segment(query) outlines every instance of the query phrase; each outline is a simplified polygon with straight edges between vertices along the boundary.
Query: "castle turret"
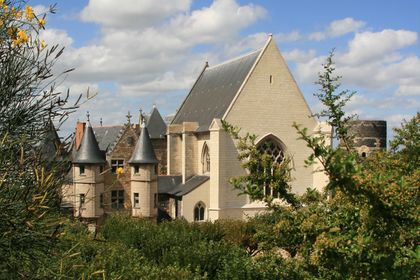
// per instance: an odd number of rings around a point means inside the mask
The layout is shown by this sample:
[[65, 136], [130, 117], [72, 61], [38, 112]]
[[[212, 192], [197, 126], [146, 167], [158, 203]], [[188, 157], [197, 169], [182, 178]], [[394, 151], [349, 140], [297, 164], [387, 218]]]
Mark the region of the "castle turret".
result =
[[99, 148], [97, 141], [90, 123], [88, 113], [87, 118], [88, 118], [81, 141], [80, 146], [72, 162], [73, 166], [73, 179], [75, 199], [75, 216], [94, 220], [103, 215], [102, 202], [104, 189], [103, 176], [102, 174], [105, 161], [104, 155]]
[[354, 137], [353, 148], [358, 152], [361, 157], [366, 157], [375, 152], [382, 149], [386, 149], [387, 145], [387, 126], [386, 121], [378, 120], [358, 120], [350, 123], [349, 134]]
[[140, 217], [156, 217], [157, 215], [156, 201], [157, 197], [157, 174], [156, 169], [158, 162], [152, 144], [148, 130], [143, 122], [141, 126], [141, 132], [135, 148], [129, 162], [131, 169], [131, 188], [132, 210], [132, 215]]

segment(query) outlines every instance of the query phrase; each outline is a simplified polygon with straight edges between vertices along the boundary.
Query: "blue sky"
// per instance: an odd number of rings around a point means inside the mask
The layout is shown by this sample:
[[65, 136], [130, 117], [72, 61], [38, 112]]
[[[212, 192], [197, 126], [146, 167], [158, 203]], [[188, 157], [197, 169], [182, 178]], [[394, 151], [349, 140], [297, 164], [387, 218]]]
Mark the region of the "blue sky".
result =
[[[62, 128], [62, 135], [71, 132], [77, 119], [84, 120], [86, 111], [90, 111], [93, 125], [98, 125], [100, 117], [105, 125], [123, 124], [128, 110], [137, 117], [139, 108], [149, 112], [155, 103], [163, 115], [173, 114], [180, 104], [206, 61], [213, 65], [263, 46], [269, 33], [272, 33], [301, 90], [314, 112], [320, 109], [319, 103], [313, 98], [314, 82], [326, 55], [332, 48], [336, 49], [337, 72], [343, 76], [343, 87], [359, 92], [347, 107], [348, 112], [357, 113], [361, 119], [386, 119], [390, 128], [399, 125], [403, 118], [411, 118], [420, 108], [420, 1], [410, 0], [388, 1], [329, 1], [298, 0], [292, 1], [196, 0], [125, 0], [121, 1], [105, 0], [57, 1], [57, 13], [47, 17], [47, 29], [41, 34], [49, 45], [56, 43], [66, 46], [66, 51], [56, 68], [56, 72], [68, 68], [77, 68], [59, 85], [63, 89], [69, 87], [74, 96], [85, 91], [89, 87], [90, 95], [97, 94], [94, 98], [87, 100]], [[29, 1], [41, 13], [51, 2], [42, 0]]]

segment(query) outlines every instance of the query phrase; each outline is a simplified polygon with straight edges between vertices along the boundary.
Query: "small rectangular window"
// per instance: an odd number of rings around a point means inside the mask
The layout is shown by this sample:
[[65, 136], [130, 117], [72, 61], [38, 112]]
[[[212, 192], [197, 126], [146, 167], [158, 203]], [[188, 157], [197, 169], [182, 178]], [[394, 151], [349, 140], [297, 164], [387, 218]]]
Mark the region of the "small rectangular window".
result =
[[124, 160], [122, 159], [113, 159], [115, 160], [111, 160], [111, 169], [112, 173], [116, 173], [116, 172], [119, 167], [124, 168]]
[[139, 200], [139, 193], [134, 193], [133, 202], [133, 206], [134, 208], [138, 208], [140, 207]]
[[157, 208], [158, 202], [158, 196], [155, 192], [154, 197], [154, 208]]
[[134, 167], [134, 174], [139, 174], [139, 166], [137, 165], [135, 166]]
[[112, 208], [116, 209], [120, 209], [124, 208], [124, 190], [115, 190], [111, 191], [111, 204]]
[[80, 165], [79, 168], [79, 174], [81, 175], [85, 175], [85, 166], [84, 165]]
[[103, 194], [100, 194], [100, 208], [103, 208], [104, 206], [104, 199]]
[[83, 206], [85, 203], [85, 194], [79, 194], [79, 200], [80, 206]]

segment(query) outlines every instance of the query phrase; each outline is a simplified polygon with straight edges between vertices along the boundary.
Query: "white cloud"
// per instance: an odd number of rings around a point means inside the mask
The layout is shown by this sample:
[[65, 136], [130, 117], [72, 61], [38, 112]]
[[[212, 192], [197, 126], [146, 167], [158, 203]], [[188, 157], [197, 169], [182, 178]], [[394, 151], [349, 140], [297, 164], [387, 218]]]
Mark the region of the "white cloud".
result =
[[176, 13], [188, 12], [191, 4], [191, 0], [173, 0], [169, 1], [161, 0], [144, 0], [140, 1], [136, 0], [124, 0], [124, 4], [111, 0], [90, 0], [87, 6], [83, 10], [80, 17], [85, 21], [94, 22], [109, 28], [142, 28], [150, 26], [169, 16], [171, 16]]
[[37, 5], [33, 7], [34, 13], [35, 15], [40, 16], [42, 17], [44, 13], [45, 14], [48, 13], [50, 10], [50, 8], [46, 6], [42, 5]]
[[[416, 56], [405, 56], [399, 53], [400, 50], [413, 44], [417, 41], [417, 33], [405, 30], [393, 30], [387, 29], [379, 32], [370, 32], [357, 33], [349, 43], [346, 51], [336, 51], [334, 59], [336, 64], [337, 74], [343, 76], [343, 82], [349, 85], [360, 87], [366, 87], [372, 89], [382, 89], [394, 85], [407, 85], [399, 89], [398, 94], [401, 95], [409, 89], [415, 89], [420, 83], [420, 77], [417, 73], [420, 68], [420, 59]], [[298, 61], [296, 68], [297, 77], [300, 82], [310, 83], [316, 81], [318, 76], [315, 74], [321, 70], [321, 66], [325, 61], [325, 56], [320, 56], [312, 58], [308, 61]]]
[[70, 47], [73, 43], [73, 39], [68, 35], [66, 31], [58, 29], [54, 29], [50, 28], [49, 29], [41, 30], [40, 34], [40, 38], [44, 40], [48, 45], [52, 46], [57, 44], [62, 47]]
[[413, 44], [417, 41], [418, 36], [416, 32], [404, 30], [396, 30], [386, 29], [380, 32], [370, 32], [357, 33], [353, 39], [348, 44], [349, 48], [348, 52], [340, 57], [340, 62], [352, 65], [365, 64], [375, 60], [387, 58], [395, 51]]
[[[420, 96], [420, 84], [416, 85], [411, 85], [404, 84], [400, 85], [396, 92], [396, 96]], [[420, 106], [419, 107], [420, 109]]]
[[[84, 20], [91, 20], [101, 25], [101, 37], [90, 44], [80, 48], [68, 48], [62, 60], [63, 68], [76, 67], [76, 71], [68, 78], [78, 83], [91, 81], [95, 82], [113, 80], [124, 90], [129, 89], [146, 90], [142, 93], [152, 92], [162, 87], [162, 81], [168, 81], [168, 91], [172, 83], [174, 91], [186, 84], [203, 65], [205, 57], [197, 56], [197, 52], [192, 49], [198, 45], [207, 44], [233, 45], [230, 54], [241, 52], [243, 48], [233, 47], [240, 37], [239, 33], [244, 28], [265, 16], [266, 12], [262, 7], [251, 4], [239, 5], [235, 0], [215, 0], [210, 6], [189, 12], [191, 1], [174, 1], [166, 2], [144, 1], [121, 5], [115, 5], [115, 1], [105, 1], [91, 0], [86, 8], [82, 11], [81, 16]], [[71, 38], [52, 29], [47, 35], [51, 35], [51, 40], [71, 45]], [[249, 46], [254, 47], [257, 38], [259, 43], [262, 35], [256, 35], [242, 42]], [[143, 22], [132, 22], [131, 17], [142, 17], [154, 19], [147, 20], [147, 24]], [[168, 80], [172, 73], [176, 73], [177, 82]], [[223, 47], [218, 49], [223, 52]], [[166, 22], [161, 20], [167, 18]]]
[[293, 31], [289, 33], [278, 33], [274, 35], [274, 38], [277, 39], [278, 42], [294, 42], [299, 40], [302, 39], [302, 36], [299, 31]]
[[266, 11], [262, 7], [251, 4], [240, 6], [233, 0], [215, 0], [211, 6], [196, 10], [189, 14], [179, 15], [172, 19], [168, 27], [171, 33], [182, 40], [190, 41], [198, 43], [211, 43], [228, 41], [237, 36], [237, 34], [241, 29], [250, 25], [266, 15]]
[[294, 49], [294, 50], [282, 53], [283, 57], [289, 62], [307, 62], [311, 60], [316, 57], [316, 51], [315, 49], [311, 49], [307, 51], [300, 50], [298, 49]]
[[338, 37], [345, 34], [357, 31], [366, 25], [366, 23], [362, 21], [359, 21], [349, 17], [339, 20], [332, 21], [329, 25], [324, 31], [311, 33], [308, 37], [311, 40], [319, 41], [327, 38]]

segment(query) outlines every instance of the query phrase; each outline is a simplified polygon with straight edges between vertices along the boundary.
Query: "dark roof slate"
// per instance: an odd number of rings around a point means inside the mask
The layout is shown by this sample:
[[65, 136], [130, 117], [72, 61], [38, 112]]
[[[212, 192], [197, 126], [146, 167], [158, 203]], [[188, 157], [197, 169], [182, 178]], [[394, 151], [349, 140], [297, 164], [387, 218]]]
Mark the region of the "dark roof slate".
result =
[[255, 63], [262, 49], [260, 49], [249, 54], [212, 67], [206, 67], [199, 77], [178, 111], [175, 116], [172, 122], [174, 124], [181, 124], [184, 122], [198, 122], [199, 124], [197, 131], [207, 131], [214, 118], [222, 118], [251, 69]]
[[182, 180], [182, 176], [180, 175], [169, 176], [167, 175], [161, 175], [163, 176], [158, 176], [158, 193], [161, 194], [169, 193], [173, 190], [174, 190], [177, 185], [181, 184]]
[[146, 126], [149, 132], [150, 138], [153, 139], [157, 139], [164, 138], [166, 134], [167, 125], [166, 124], [156, 107], [153, 107], [149, 117], [147, 119]]
[[116, 140], [121, 133], [121, 130], [125, 127], [123, 126], [109, 126], [107, 127], [95, 127], [93, 128], [100, 150], [105, 151], [107, 151]]
[[210, 178], [209, 176], [199, 175], [195, 175], [188, 180], [183, 184], [178, 184], [172, 191], [168, 192], [168, 193], [179, 197], [184, 195], [187, 194], [195, 189], [205, 182]]
[[154, 164], [158, 163], [152, 144], [147, 127], [143, 126], [141, 129], [141, 132], [139, 138], [137, 142], [134, 150], [132, 156], [128, 162], [131, 164], [136, 163], [143, 163]]
[[99, 148], [97, 141], [92, 128], [90, 122], [88, 121], [83, 135], [79, 149], [76, 154], [75, 158], [73, 159], [73, 163], [77, 163], [82, 164], [80, 163], [93, 164], [100, 164], [105, 163], [105, 159], [104, 154]]

